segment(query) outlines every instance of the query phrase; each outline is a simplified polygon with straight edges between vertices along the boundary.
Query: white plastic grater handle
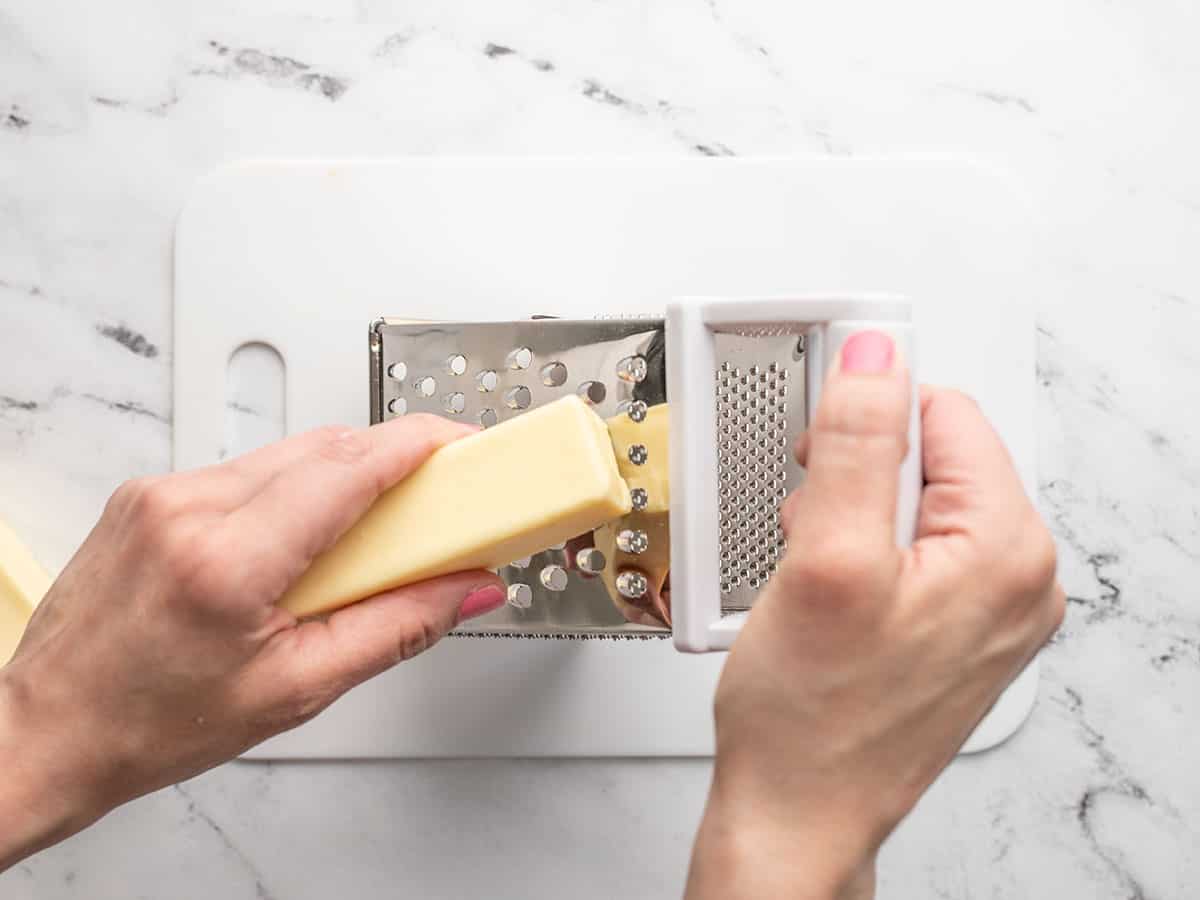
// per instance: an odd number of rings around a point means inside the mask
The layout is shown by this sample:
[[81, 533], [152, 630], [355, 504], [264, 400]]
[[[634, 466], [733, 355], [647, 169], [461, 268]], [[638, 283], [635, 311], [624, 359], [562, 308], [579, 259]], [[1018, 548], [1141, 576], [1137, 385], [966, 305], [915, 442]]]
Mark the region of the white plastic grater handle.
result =
[[901, 297], [875, 294], [852, 295], [811, 295], [775, 298], [680, 298], [668, 304], [666, 318], [667, 360], [667, 390], [670, 407], [671, 568], [673, 637], [677, 649], [691, 653], [730, 649], [748, 613], [721, 614], [718, 569], [720, 539], [717, 486], [718, 480], [715, 332], [759, 328], [783, 328], [806, 336], [806, 412], [810, 417], [817, 405], [826, 372], [848, 337], [867, 328], [890, 334], [912, 373], [912, 406], [909, 428], [909, 450], [902, 463], [896, 517], [897, 543], [905, 547], [913, 541], [922, 483], [919, 408], [911, 301]]

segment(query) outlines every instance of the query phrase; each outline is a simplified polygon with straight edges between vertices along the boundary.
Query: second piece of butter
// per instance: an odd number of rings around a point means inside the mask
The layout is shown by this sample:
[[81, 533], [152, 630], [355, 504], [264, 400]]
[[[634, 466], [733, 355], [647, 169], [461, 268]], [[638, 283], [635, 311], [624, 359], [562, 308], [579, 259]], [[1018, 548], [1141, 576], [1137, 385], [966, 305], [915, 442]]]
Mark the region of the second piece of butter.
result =
[[579, 398], [572, 395], [441, 448], [407, 478], [384, 493], [362, 518], [308, 568], [279, 603], [298, 617], [326, 612], [386, 590], [449, 573], [477, 568], [494, 569], [590, 530], [630, 511], [629, 489], [620, 476], [605, 423]]
[[[632, 490], [640, 489], [646, 492], [644, 507], [596, 529], [593, 536], [594, 544], [610, 562], [600, 576], [608, 592], [619, 608], [626, 604], [616, 589], [615, 579], [620, 571], [632, 568], [641, 571], [650, 581], [652, 598], [656, 598], [661, 609], [656, 611], [669, 625], [669, 611], [661, 595], [670, 569], [669, 488], [669, 404], [659, 404], [649, 408], [640, 423], [623, 414], [610, 418], [607, 423], [621, 474]], [[640, 555], [621, 551], [617, 545], [617, 534], [624, 529], [644, 532], [649, 545]], [[631, 460], [629, 450], [634, 446], [643, 448], [645, 455], [640, 465]]]
[[51, 579], [12, 530], [0, 521], [0, 666], [8, 663], [18, 645], [33, 610], [50, 587]]
[[[640, 488], [646, 492], [646, 504], [641, 511], [648, 513], [666, 513], [669, 509], [669, 404], [663, 403], [648, 407], [643, 421], [637, 422], [624, 413], [606, 420], [620, 472], [632, 491]], [[634, 463], [630, 456], [630, 448], [641, 447], [645, 454], [642, 463]]]

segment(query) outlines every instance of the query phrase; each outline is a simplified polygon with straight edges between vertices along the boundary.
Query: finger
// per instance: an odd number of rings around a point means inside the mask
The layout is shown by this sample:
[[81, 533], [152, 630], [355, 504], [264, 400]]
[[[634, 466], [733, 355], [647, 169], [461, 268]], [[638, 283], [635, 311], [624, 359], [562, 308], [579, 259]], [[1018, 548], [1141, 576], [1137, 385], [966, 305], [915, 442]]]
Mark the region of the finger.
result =
[[227, 512], [247, 502], [266, 485], [275, 474], [314, 452], [337, 435], [350, 429], [346, 426], [331, 425], [306, 431], [243, 453], [224, 462], [179, 472], [172, 476], [182, 485], [204, 496], [214, 508]]
[[469, 571], [429, 580], [384, 593], [332, 613], [325, 621], [307, 621], [288, 634], [282, 651], [288, 673], [282, 681], [306, 694], [320, 694], [329, 690], [343, 691], [429, 648], [461, 621], [489, 612], [504, 604], [506, 595], [503, 583], [493, 572]]
[[300, 433], [247, 452], [231, 459], [226, 465], [256, 492], [266, 485], [274, 475], [313, 453], [338, 435], [350, 430], [349, 426], [339, 425], [329, 425]]
[[923, 466], [925, 483], [917, 532], [918, 537], [959, 531], [973, 514], [1010, 508], [1016, 497], [1027, 503], [1023, 487], [1006, 447], [975, 401], [958, 391], [924, 386], [921, 393]]
[[807, 461], [809, 446], [809, 433], [807, 429], [798, 437], [794, 450], [794, 455], [797, 462], [801, 467], [807, 466]]
[[325, 434], [324, 440], [274, 476], [254, 497], [230, 515], [228, 523], [233, 534], [244, 535], [248, 541], [258, 541], [260, 548], [290, 572], [298, 572], [336, 541], [370, 506], [380, 494], [403, 479], [443, 445], [474, 433], [476, 429], [425, 414], [395, 419], [375, 427]]
[[795, 502], [787, 504], [789, 530], [803, 529], [826, 534], [854, 534], [864, 548], [894, 549], [896, 508], [900, 466], [906, 452], [911, 396], [907, 370], [890, 337], [877, 331], [858, 332], [847, 340], [825, 380], [805, 445], [806, 477]]

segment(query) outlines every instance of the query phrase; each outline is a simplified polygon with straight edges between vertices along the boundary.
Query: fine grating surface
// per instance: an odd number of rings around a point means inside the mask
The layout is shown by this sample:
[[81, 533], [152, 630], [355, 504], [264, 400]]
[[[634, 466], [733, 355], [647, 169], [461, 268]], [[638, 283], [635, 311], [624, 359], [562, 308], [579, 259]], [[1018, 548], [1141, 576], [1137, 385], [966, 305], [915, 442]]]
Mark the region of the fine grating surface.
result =
[[720, 362], [715, 373], [715, 399], [717, 407], [718, 486], [720, 526], [720, 582], [722, 611], [747, 610], [774, 572], [786, 548], [778, 510], [788, 491], [794, 489], [803, 473], [794, 458], [794, 444], [805, 426], [804, 344], [801, 334], [758, 331], [720, 332], [715, 335], [716, 357]]

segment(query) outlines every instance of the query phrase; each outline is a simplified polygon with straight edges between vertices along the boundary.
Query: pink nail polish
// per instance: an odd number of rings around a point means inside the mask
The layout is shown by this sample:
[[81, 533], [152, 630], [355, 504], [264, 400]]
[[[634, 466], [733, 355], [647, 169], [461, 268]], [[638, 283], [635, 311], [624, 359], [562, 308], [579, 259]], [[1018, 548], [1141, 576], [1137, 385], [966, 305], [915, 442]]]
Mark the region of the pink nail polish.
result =
[[843, 345], [841, 356], [841, 371], [850, 374], [882, 374], [891, 370], [895, 352], [894, 343], [888, 335], [877, 331], [864, 331], [852, 335]]
[[503, 589], [493, 584], [474, 591], [465, 598], [460, 608], [459, 615], [459, 622], [486, 614], [502, 606], [506, 601], [506, 596]]

